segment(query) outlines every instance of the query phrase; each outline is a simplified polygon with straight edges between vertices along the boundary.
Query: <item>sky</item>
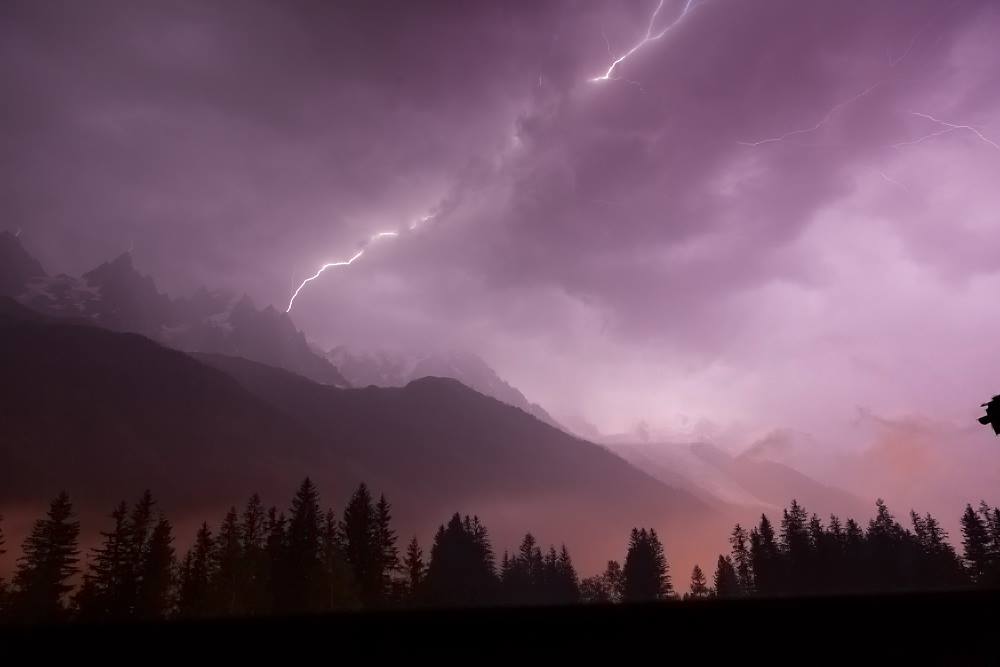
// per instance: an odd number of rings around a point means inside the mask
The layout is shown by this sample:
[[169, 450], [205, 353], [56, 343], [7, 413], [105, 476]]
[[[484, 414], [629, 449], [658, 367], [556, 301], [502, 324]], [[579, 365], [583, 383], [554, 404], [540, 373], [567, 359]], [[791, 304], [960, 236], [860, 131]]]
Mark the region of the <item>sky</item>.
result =
[[300, 293], [289, 316], [320, 346], [456, 345], [478, 352], [506, 379], [560, 419], [582, 418], [606, 434], [639, 430], [665, 438], [713, 437], [751, 442], [779, 429], [811, 433], [829, 446], [849, 446], [862, 416], [933, 425], [934, 434], [968, 426], [1000, 386], [1000, 357], [995, 352], [1000, 286], [1000, 5], [983, 1], [656, 0], [235, 2], [6, 1], [0, 8], [0, 115], [0, 216], [50, 272], [80, 273], [132, 247], [135, 265], [173, 295], [207, 285], [248, 292], [257, 304], [285, 309], [296, 287], [325, 263], [348, 259], [374, 232], [401, 232], [370, 244], [354, 265], [327, 270]]

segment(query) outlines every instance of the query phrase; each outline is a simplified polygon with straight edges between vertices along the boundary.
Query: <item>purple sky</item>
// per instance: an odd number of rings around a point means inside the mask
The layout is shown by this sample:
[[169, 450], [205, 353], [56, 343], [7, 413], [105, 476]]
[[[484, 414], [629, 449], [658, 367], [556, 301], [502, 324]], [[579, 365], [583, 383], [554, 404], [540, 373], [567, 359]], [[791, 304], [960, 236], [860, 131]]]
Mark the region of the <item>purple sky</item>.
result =
[[[438, 215], [411, 233], [373, 245], [358, 264], [329, 271], [304, 289], [291, 315], [322, 346], [450, 343], [472, 347], [524, 393], [562, 419], [577, 414], [606, 432], [632, 430], [640, 421], [664, 437], [736, 433], [746, 442], [778, 426], [808, 431], [832, 443], [853, 432], [859, 408], [883, 417], [965, 425], [980, 414], [978, 404], [1000, 390], [1000, 356], [996, 353], [1000, 284], [1000, 6], [976, 1], [699, 0], [663, 38], [644, 45], [614, 71], [619, 80], [589, 82], [642, 38], [658, 0], [518, 2], [8, 2], [0, 8], [0, 80], [5, 91], [0, 132], [0, 213], [50, 271], [81, 272], [133, 245], [136, 265], [174, 295], [202, 284], [231, 287], [283, 309], [293, 288], [325, 262], [346, 259], [373, 232], [401, 229], [432, 211]], [[664, 0], [654, 33], [678, 18], [685, 0]], [[950, 128], [918, 114], [973, 128]]]

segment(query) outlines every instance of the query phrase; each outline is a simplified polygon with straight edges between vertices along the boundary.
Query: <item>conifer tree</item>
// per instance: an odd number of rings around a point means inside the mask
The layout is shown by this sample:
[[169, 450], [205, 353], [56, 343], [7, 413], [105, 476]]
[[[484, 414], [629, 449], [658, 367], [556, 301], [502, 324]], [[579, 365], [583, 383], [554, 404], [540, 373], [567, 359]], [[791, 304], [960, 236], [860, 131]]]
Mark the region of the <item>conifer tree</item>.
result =
[[567, 548], [564, 543], [561, 547], [558, 558], [557, 569], [557, 575], [556, 602], [564, 604], [573, 604], [579, 602], [580, 598], [580, 585], [578, 576]]
[[739, 580], [733, 563], [730, 557], [720, 555], [717, 562], [717, 566], [714, 578], [714, 587], [716, 596], [722, 598], [728, 598], [735, 597], [741, 594], [741, 590]]
[[623, 600], [629, 602], [667, 599], [672, 593], [667, 564], [662, 546], [654, 530], [639, 529], [633, 528], [624, 565], [622, 569], [623, 581]]
[[268, 535], [265, 512], [259, 495], [255, 493], [249, 499], [241, 515], [239, 527], [241, 555], [241, 580], [246, 588], [242, 595], [243, 603], [242, 611], [247, 614], [259, 614], [269, 610], [267, 585], [268, 577], [267, 553], [265, 547]]
[[238, 514], [235, 507], [230, 507], [217, 533], [211, 556], [214, 575], [212, 583], [211, 603], [214, 610], [224, 615], [233, 615], [244, 612], [242, 597], [246, 590], [246, 583], [243, 576], [243, 549]]
[[989, 537], [987, 529], [981, 518], [969, 503], [961, 519], [961, 528], [963, 536], [964, 561], [968, 572], [973, 581], [980, 584], [985, 583], [989, 569]]
[[375, 525], [372, 549], [375, 555], [376, 570], [373, 574], [373, 579], [377, 579], [377, 583], [373, 581], [373, 596], [377, 601], [387, 596], [391, 588], [393, 575], [400, 570], [400, 565], [395, 531], [391, 527], [391, 507], [383, 493], [380, 497], [375, 509]]
[[203, 523], [196, 536], [195, 543], [188, 552], [182, 564], [180, 575], [180, 587], [178, 605], [180, 615], [187, 617], [204, 617], [211, 614], [211, 585], [213, 577], [213, 552], [214, 546], [211, 532], [207, 523]]
[[780, 555], [772, 524], [766, 515], [762, 514], [759, 525], [750, 532], [750, 557], [754, 581], [754, 589], [757, 594], [766, 595], [772, 595], [780, 591]]
[[80, 617], [89, 620], [122, 620], [128, 618], [131, 611], [129, 607], [132, 595], [127, 588], [133, 583], [132, 570], [132, 540], [126, 503], [122, 501], [112, 512], [113, 526], [111, 531], [101, 531], [102, 543], [92, 551], [91, 561], [82, 586], [76, 598], [76, 604]]
[[497, 583], [493, 554], [486, 529], [477, 518], [463, 517], [456, 513], [445, 526], [440, 526], [435, 536], [425, 580], [425, 589], [428, 603], [439, 605], [474, 606], [496, 603]]
[[377, 518], [370, 493], [365, 483], [360, 483], [344, 510], [340, 528], [343, 539], [346, 559], [364, 601], [369, 603], [378, 600], [383, 582], [381, 568], [381, 559], [376, 550]]
[[357, 593], [350, 569], [345, 559], [344, 550], [337, 522], [333, 510], [329, 508], [324, 517], [320, 546], [324, 578], [324, 587], [326, 591], [325, 608], [332, 610], [353, 607], [357, 602]]
[[[404, 562], [404, 567], [407, 577], [407, 584], [409, 593], [411, 600], [415, 600], [419, 591], [424, 578], [425, 566], [423, 560], [423, 553], [419, 546], [416, 536], [414, 536], [408, 545]], [[506, 551], [504, 557], [505, 561], [507, 557]]]
[[36, 521], [30, 534], [24, 541], [13, 583], [14, 587], [12, 605], [14, 616], [24, 622], [60, 620], [65, 614], [63, 598], [72, 588], [68, 581], [78, 570], [78, 542], [80, 527], [74, 516], [71, 502], [67, 494], [63, 491], [52, 501], [45, 517]]
[[[1, 619], [6, 606], [6, 584], [2, 577], [0, 577], [0, 617]], [[4, 556], [7, 552], [4, 548], [5, 544], [5, 540], [3, 532], [3, 516], [0, 514], [0, 557]]]
[[293, 499], [289, 514], [286, 542], [284, 590], [285, 598], [284, 611], [316, 611], [322, 608], [327, 596], [323, 594], [323, 571], [321, 563], [321, 515], [317, 490], [310, 479], [305, 478]]
[[172, 606], [172, 591], [174, 576], [175, 558], [173, 544], [172, 526], [168, 520], [161, 515], [154, 526], [143, 554], [140, 566], [135, 615], [141, 619], [162, 619], [168, 615]]
[[709, 597], [710, 591], [704, 574], [701, 568], [696, 564], [692, 571], [689, 595], [690, 599], [703, 599]]
[[753, 583], [752, 564], [748, 543], [749, 535], [737, 522], [729, 538], [732, 557], [742, 593], [746, 595], [751, 594], [754, 587]]
[[279, 513], [273, 505], [268, 511], [265, 526], [266, 539], [265, 546], [265, 573], [262, 587], [266, 592], [266, 608], [271, 611], [280, 611], [284, 602], [284, 592], [286, 561], [286, 529], [287, 521], [283, 513]]

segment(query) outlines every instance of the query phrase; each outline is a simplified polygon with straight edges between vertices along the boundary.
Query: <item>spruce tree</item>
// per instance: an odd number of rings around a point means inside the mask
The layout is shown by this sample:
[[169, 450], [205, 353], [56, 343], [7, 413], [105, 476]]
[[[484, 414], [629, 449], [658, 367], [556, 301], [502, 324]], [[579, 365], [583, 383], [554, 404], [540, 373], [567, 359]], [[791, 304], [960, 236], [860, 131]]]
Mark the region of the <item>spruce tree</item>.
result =
[[270, 611], [280, 611], [285, 600], [285, 584], [286, 560], [285, 556], [287, 539], [286, 530], [287, 521], [283, 513], [279, 514], [276, 508], [272, 506], [268, 511], [265, 526], [266, 533], [264, 579], [261, 586], [266, 592], [265, 608]]
[[207, 523], [203, 523], [196, 536], [195, 543], [188, 552], [181, 567], [178, 605], [181, 616], [188, 617], [204, 617], [212, 614], [211, 599], [211, 588], [213, 576], [213, 552], [214, 546], [211, 532]]
[[717, 566], [714, 578], [714, 587], [716, 596], [723, 598], [729, 598], [741, 595], [741, 589], [738, 577], [732, 560], [727, 556], [720, 555], [717, 562]]
[[172, 527], [169, 521], [161, 515], [152, 530], [146, 547], [143, 553], [140, 567], [135, 614], [139, 619], [162, 619], [168, 615], [172, 607], [172, 591], [174, 575], [175, 555], [173, 545]]
[[703, 599], [709, 597], [710, 593], [705, 576], [701, 568], [696, 564], [692, 570], [689, 597], [691, 599]]
[[567, 548], [564, 543], [561, 547], [558, 558], [557, 567], [556, 602], [562, 604], [574, 604], [580, 601], [580, 584], [578, 576]]
[[235, 507], [230, 507], [217, 533], [212, 552], [212, 568], [214, 573], [211, 596], [213, 610], [221, 614], [231, 616], [245, 611], [242, 599], [247, 587], [243, 574], [244, 568], [242, 540], [238, 514]]
[[[414, 536], [408, 545], [404, 562], [404, 569], [406, 573], [408, 590], [411, 601], [416, 601], [424, 577], [425, 567], [423, 560], [423, 553], [419, 546], [416, 536]], [[506, 561], [506, 552], [504, 556]]]
[[80, 617], [87, 620], [123, 620], [131, 616], [130, 602], [135, 592], [127, 590], [134, 582], [132, 570], [132, 540], [126, 503], [122, 501], [112, 512], [113, 526], [111, 531], [101, 531], [102, 543], [92, 551], [91, 561], [82, 586], [76, 599], [76, 603]]
[[398, 550], [396, 544], [397, 538], [395, 532], [391, 527], [391, 507], [383, 493], [375, 509], [375, 525], [372, 550], [375, 555], [375, 571], [372, 576], [378, 583], [372, 582], [376, 589], [371, 592], [376, 600], [380, 600], [386, 597], [390, 591], [394, 574], [400, 570]]
[[333, 510], [329, 508], [324, 517], [320, 546], [323, 569], [325, 595], [324, 608], [330, 610], [354, 607], [357, 602], [357, 594], [350, 569], [345, 559], [344, 550], [338, 526]]
[[377, 520], [370, 493], [365, 483], [360, 483], [344, 510], [340, 525], [345, 552], [345, 557], [364, 602], [369, 603], [376, 601], [383, 582], [381, 569], [380, 556], [376, 551]]
[[627, 602], [634, 602], [667, 599], [672, 593], [667, 564], [662, 545], [654, 530], [639, 529], [633, 528], [624, 565], [622, 569], [623, 579], [623, 599]]
[[266, 542], [268, 536], [265, 512], [259, 495], [255, 493], [249, 499], [241, 515], [239, 528], [242, 556], [241, 571], [241, 580], [246, 588], [243, 594], [243, 612], [253, 615], [269, 611], [267, 586], [268, 576]]
[[306, 477], [293, 499], [289, 514], [286, 543], [284, 592], [286, 596], [283, 611], [316, 611], [321, 609], [327, 596], [323, 594], [323, 571], [321, 561], [321, 515], [317, 490], [310, 479]]
[[72, 588], [68, 581], [78, 570], [77, 564], [79, 560], [78, 542], [80, 527], [74, 517], [72, 505], [67, 494], [63, 491], [52, 501], [45, 517], [36, 521], [30, 534], [24, 541], [13, 583], [14, 588], [12, 606], [14, 617], [23, 622], [51, 621], [63, 618], [65, 614], [63, 599]]
[[742, 593], [746, 595], [751, 594], [754, 587], [753, 583], [752, 564], [748, 543], [749, 536], [740, 524], [736, 524], [729, 538], [732, 556]]
[[436, 605], [457, 606], [475, 606], [497, 603], [497, 583], [493, 554], [486, 529], [477, 518], [463, 517], [456, 513], [445, 526], [440, 526], [434, 539], [424, 585], [428, 603]]
[[985, 583], [989, 569], [989, 537], [987, 529], [981, 518], [969, 503], [961, 519], [961, 528], [963, 536], [964, 563], [972, 581], [981, 585]]
[[[0, 577], [0, 617], [1, 619], [6, 607], [6, 584], [2, 577]], [[0, 515], [0, 558], [6, 554], [6, 550], [4, 549], [5, 541], [2, 524], [4, 516]]]
[[764, 595], [772, 595], [780, 591], [781, 557], [772, 524], [766, 515], [762, 514], [758, 527], [752, 529], [750, 536], [750, 557], [754, 581], [754, 589], [757, 594]]

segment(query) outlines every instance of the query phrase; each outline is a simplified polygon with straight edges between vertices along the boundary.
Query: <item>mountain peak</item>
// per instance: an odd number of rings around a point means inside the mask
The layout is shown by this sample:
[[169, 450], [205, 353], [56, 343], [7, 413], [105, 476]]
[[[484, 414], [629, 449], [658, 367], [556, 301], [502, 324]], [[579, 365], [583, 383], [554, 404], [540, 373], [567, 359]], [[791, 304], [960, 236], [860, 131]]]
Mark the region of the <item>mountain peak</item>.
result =
[[23, 292], [28, 282], [32, 279], [47, 276], [39, 262], [27, 252], [17, 235], [8, 231], [2, 231], [0, 235], [0, 295], [17, 296]]

